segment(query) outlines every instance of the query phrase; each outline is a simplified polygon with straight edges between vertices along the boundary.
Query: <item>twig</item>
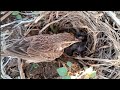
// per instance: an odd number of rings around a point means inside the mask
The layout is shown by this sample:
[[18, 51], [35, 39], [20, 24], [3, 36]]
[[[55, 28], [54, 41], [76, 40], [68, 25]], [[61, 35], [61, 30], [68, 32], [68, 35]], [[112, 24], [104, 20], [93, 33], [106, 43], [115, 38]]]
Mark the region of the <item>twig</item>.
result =
[[34, 20], [35, 19], [30, 19], [32, 20], [21, 21], [16, 25], [12, 28], [14, 28], [22, 24], [29, 23], [33, 22]]
[[119, 60], [114, 60], [104, 59], [94, 58], [84, 57], [86, 58], [76, 57], [74, 58], [77, 59], [88, 60], [101, 61], [108, 62], [117, 61]]
[[100, 77], [102, 79], [110, 79], [108, 78], [107, 78], [101, 75], [97, 76]]
[[7, 65], [12, 58], [13, 57], [9, 57], [9, 58], [5, 64], [2, 66], [5, 67]]
[[120, 26], [120, 20], [116, 17], [115, 13], [114, 13], [111, 11], [103, 11], [109, 16]]
[[107, 65], [108, 66], [110, 64], [87, 64], [93, 67], [95, 67], [106, 66]]
[[78, 62], [84, 66], [85, 67], [86, 67], [86, 63], [84, 61], [80, 60]]
[[37, 12], [25, 13], [20, 12], [20, 14], [27, 15], [37, 15], [42, 13], [43, 12], [45, 11], [37, 11]]
[[34, 22], [35, 23], [36, 23], [42, 18], [50, 12], [48, 12], [42, 15], [38, 16]]
[[22, 68], [23, 64], [23, 61], [22, 63], [19, 57], [18, 59], [18, 68], [20, 72], [20, 75], [21, 79], [25, 79], [25, 75]]
[[34, 21], [34, 19], [29, 19], [31, 20], [22, 20], [24, 21], [20, 20], [14, 21], [0, 26], [0, 28], [3, 28], [12, 24], [17, 23], [19, 23], [12, 28], [14, 28], [22, 24], [29, 23]]
[[18, 21], [15, 21], [8, 23], [0, 26], [0, 28], [3, 28], [12, 24], [16, 23]]
[[[7, 75], [4, 69], [5, 65], [3, 65], [3, 58], [1, 58], [1, 77], [4, 79], [13, 79], [8, 75]], [[6, 65], [8, 63], [7, 61]]]
[[1, 11], [1, 14], [4, 14], [8, 12], [9, 11]]
[[70, 14], [71, 13], [68, 13], [59, 19], [52, 22], [48, 24], [39, 31], [39, 34], [43, 32], [46, 28], [50, 26], [50, 25], [58, 22]]
[[9, 11], [9, 12], [5, 14], [5, 15], [1, 17], [1, 22], [9, 16], [13, 11]]

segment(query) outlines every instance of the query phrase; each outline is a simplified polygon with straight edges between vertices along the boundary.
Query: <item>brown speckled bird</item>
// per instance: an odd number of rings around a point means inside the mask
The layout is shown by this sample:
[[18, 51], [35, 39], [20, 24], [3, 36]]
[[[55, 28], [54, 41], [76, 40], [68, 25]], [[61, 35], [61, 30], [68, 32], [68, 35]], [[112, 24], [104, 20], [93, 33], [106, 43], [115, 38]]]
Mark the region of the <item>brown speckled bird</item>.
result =
[[36, 35], [34, 36], [26, 37], [17, 41], [11, 45], [7, 47], [4, 49], [4, 53], [8, 55], [9, 56], [16, 56], [23, 59], [28, 61], [29, 62], [39, 63], [40, 62], [49, 62], [55, 60], [55, 59], [60, 57], [63, 53], [65, 48], [68, 47], [74, 43], [79, 42], [79, 40], [74, 37], [75, 36], [69, 33], [58, 33], [60, 34], [55, 34], [51, 35], [47, 34]]

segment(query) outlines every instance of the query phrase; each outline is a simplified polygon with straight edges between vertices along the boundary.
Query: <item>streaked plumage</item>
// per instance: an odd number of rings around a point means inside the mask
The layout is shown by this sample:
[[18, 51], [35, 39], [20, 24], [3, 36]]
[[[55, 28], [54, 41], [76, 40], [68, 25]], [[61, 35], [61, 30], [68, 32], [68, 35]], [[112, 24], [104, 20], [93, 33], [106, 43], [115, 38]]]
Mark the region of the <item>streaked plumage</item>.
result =
[[47, 34], [36, 35], [34, 36], [26, 37], [17, 41], [11, 45], [7, 47], [4, 49], [4, 53], [10, 56], [16, 56], [25, 60], [29, 60], [27, 61], [37, 63], [40, 62], [47, 62], [55, 60], [55, 59], [60, 57], [63, 53], [65, 48], [73, 44], [74, 43], [78, 42], [78, 41], [72, 34], [68, 33], [58, 33], [60, 34], [55, 34], [51, 35]]

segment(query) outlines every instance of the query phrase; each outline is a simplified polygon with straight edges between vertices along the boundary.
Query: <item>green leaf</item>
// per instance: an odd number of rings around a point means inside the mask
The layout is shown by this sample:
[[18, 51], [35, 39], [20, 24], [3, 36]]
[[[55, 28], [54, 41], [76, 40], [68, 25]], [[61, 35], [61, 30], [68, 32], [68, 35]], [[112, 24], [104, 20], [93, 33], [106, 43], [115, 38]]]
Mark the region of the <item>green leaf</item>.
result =
[[19, 11], [14, 11], [13, 10], [12, 15], [18, 15], [19, 13]]
[[30, 68], [30, 72], [31, 71], [34, 69], [38, 68], [40, 66], [38, 64], [34, 63], [33, 62]]
[[67, 64], [70, 68], [72, 65], [73, 64], [69, 61], [68, 60]]
[[90, 78], [95, 78], [96, 74], [96, 71], [93, 71], [90, 76]]
[[67, 75], [67, 70], [68, 72], [67, 68], [63, 67], [59, 68], [58, 67], [57, 71], [60, 76], [64, 76]]
[[22, 17], [19, 13], [18, 15], [16, 15], [17, 20], [18, 19], [22, 19]]
[[71, 77], [69, 76], [63, 76], [62, 79], [71, 79]]

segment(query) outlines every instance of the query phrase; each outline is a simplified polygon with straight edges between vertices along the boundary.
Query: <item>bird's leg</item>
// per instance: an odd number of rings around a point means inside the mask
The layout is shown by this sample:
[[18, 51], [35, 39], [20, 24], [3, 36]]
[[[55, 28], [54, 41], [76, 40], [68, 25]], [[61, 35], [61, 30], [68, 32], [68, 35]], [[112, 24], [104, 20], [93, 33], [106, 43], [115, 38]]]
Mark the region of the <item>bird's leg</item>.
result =
[[25, 75], [23, 71], [23, 60], [22, 62], [20, 58], [18, 58], [18, 67], [20, 74], [21, 79], [25, 79]]

